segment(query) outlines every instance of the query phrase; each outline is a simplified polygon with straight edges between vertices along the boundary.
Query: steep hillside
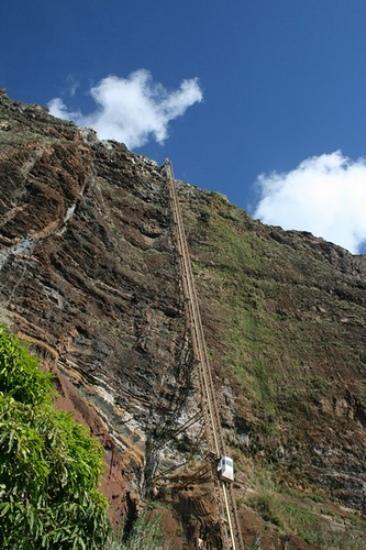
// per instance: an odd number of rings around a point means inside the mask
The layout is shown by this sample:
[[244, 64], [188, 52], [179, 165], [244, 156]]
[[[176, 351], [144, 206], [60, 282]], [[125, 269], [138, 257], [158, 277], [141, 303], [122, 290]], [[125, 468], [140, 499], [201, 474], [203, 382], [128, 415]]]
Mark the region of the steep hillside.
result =
[[[153, 161], [131, 153], [119, 143], [98, 141], [94, 133], [50, 117], [43, 108], [16, 103], [0, 95], [0, 320], [25, 339], [44, 360], [44, 367], [53, 371], [62, 396], [58, 403], [89, 425], [105, 447], [106, 471], [103, 488], [111, 503], [111, 518], [116, 525], [125, 524], [125, 536], [148, 501], [160, 515], [168, 546], [193, 549], [199, 533], [211, 547], [219, 547], [216, 511], [212, 505], [209, 478], [202, 467], [208, 462], [201, 420], [181, 432], [185, 422], [199, 412], [199, 392], [183, 307], [165, 179]], [[306, 233], [290, 232], [260, 224], [216, 194], [179, 182], [178, 186], [201, 303], [205, 331], [213, 361], [226, 438], [238, 468], [235, 487], [245, 542], [258, 548], [362, 548], [366, 525], [361, 512], [365, 506], [366, 344], [366, 261]]]

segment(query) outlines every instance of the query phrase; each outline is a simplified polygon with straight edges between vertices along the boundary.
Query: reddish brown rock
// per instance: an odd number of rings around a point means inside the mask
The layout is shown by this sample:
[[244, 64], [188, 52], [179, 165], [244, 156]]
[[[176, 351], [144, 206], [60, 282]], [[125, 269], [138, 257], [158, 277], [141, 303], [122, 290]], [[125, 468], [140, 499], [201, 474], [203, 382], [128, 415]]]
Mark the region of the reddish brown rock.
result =
[[[217, 517], [208, 476], [206, 448], [200, 421], [178, 435], [178, 430], [199, 411], [199, 394], [180, 293], [166, 184], [155, 162], [129, 152], [121, 143], [97, 141], [95, 133], [52, 118], [44, 109], [15, 102], [0, 96], [0, 318], [34, 349], [54, 373], [60, 396], [57, 403], [89, 426], [105, 448], [106, 470], [101, 486], [111, 505], [110, 514], [114, 525], [130, 525], [151, 497], [162, 514], [162, 524], [167, 539], [174, 548], [194, 548], [197, 536], [219, 548]], [[366, 284], [364, 259], [309, 234], [263, 226], [216, 195], [178, 183], [201, 302], [204, 326], [215, 370], [215, 381], [228, 447], [237, 464], [236, 492], [246, 544], [268, 548], [325, 548], [360, 540], [366, 531], [362, 518], [366, 419], [365, 382], [366, 354]]]

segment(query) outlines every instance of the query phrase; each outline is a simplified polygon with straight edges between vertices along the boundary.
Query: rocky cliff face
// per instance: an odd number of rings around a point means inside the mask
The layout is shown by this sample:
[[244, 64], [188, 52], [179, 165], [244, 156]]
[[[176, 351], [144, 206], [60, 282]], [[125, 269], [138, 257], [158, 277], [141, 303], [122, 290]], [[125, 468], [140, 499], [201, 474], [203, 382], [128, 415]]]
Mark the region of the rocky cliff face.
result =
[[[3, 94], [0, 99], [0, 319], [28, 342], [54, 372], [61, 395], [58, 403], [90, 426], [106, 448], [106, 473], [102, 488], [111, 501], [111, 518], [118, 525], [123, 517], [126, 531], [148, 499], [160, 510], [168, 545], [193, 549], [198, 533], [217, 548], [217, 518], [211, 500], [202, 419], [182, 430], [189, 419], [199, 415], [199, 393], [179, 285], [166, 184], [155, 162], [128, 151], [122, 144], [98, 141], [93, 133], [50, 117], [44, 109], [11, 101]], [[215, 370], [215, 379], [227, 441], [237, 465], [236, 491], [246, 544], [264, 548], [361, 548], [366, 529], [362, 514], [364, 508], [366, 399], [365, 394], [366, 344], [366, 267], [364, 259], [307, 234], [263, 226], [219, 196], [179, 182], [179, 189], [201, 303], [205, 330]]]

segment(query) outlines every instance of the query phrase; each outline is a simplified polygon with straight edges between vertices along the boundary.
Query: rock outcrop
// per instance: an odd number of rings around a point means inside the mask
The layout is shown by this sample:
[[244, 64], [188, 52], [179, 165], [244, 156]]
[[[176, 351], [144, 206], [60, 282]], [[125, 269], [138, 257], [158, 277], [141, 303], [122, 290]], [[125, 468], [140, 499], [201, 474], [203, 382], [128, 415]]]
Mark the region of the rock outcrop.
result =
[[[51, 117], [44, 108], [11, 101], [4, 93], [0, 100], [0, 321], [8, 325], [38, 353], [55, 376], [60, 393], [59, 404], [88, 425], [105, 446], [106, 473], [102, 488], [110, 500], [112, 522], [129, 527], [149, 498], [161, 509], [168, 543], [179, 548], [193, 548], [198, 534], [218, 547], [216, 513], [211, 502], [209, 478], [202, 467], [207, 461], [202, 419], [182, 430], [188, 420], [199, 414], [199, 392], [182, 303], [165, 178], [153, 161], [130, 152], [121, 143], [98, 141], [94, 132]], [[215, 370], [215, 379], [227, 441], [238, 467], [236, 490], [246, 543], [268, 548], [360, 548], [366, 528], [362, 515], [365, 506], [366, 348], [366, 261], [307, 233], [289, 232], [260, 224], [216, 194], [178, 182], [200, 297], [205, 330]]]

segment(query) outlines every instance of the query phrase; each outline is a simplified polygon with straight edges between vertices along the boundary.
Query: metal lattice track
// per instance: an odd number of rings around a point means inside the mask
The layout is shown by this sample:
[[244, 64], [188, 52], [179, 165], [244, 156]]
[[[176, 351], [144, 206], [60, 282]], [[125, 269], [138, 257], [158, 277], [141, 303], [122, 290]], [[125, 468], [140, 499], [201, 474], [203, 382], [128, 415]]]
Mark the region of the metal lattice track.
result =
[[[174, 228], [179, 271], [181, 278], [181, 286], [185, 301], [186, 312], [191, 336], [194, 359], [198, 365], [201, 394], [201, 405], [205, 426], [206, 437], [210, 450], [217, 458], [225, 454], [225, 446], [219, 411], [217, 404], [215, 388], [213, 383], [211, 366], [203, 329], [197, 293], [194, 280], [188, 246], [171, 163], [166, 161], [163, 168], [167, 183], [170, 207]], [[214, 489], [213, 494], [217, 509], [223, 548], [227, 550], [243, 550], [244, 546], [241, 534], [234, 493], [231, 485], [226, 485], [222, 480], [221, 482], [213, 467], [211, 475]]]

